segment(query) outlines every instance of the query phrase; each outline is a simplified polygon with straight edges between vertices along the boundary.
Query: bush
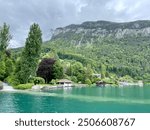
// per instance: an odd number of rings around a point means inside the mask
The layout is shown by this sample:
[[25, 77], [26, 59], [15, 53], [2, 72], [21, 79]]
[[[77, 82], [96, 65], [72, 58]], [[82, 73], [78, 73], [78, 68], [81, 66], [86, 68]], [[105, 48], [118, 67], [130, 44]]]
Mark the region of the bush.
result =
[[30, 78], [29, 76], [28, 83], [34, 83], [34, 79], [37, 78], [32, 76]]
[[114, 79], [106, 78], [101, 81], [105, 82], [107, 84], [116, 84], [116, 81]]
[[77, 83], [78, 81], [76, 76], [72, 76], [71, 79], [73, 82]]
[[122, 77], [118, 80], [120, 81], [131, 82], [133, 82], [134, 81], [132, 77], [128, 75], [126, 75]]
[[45, 82], [46, 81], [42, 78], [40, 77], [36, 77], [34, 78], [34, 82], [35, 86], [37, 84], [44, 84]]
[[50, 83], [53, 85], [56, 85], [57, 81], [53, 79], [52, 79]]
[[91, 79], [86, 79], [85, 82], [85, 84], [91, 85], [93, 83], [89, 80]]
[[14, 77], [16, 76], [10, 75], [12, 76], [8, 76], [4, 81], [12, 85], [12, 86], [17, 85], [19, 85], [20, 84], [18, 79], [16, 78]]
[[16, 89], [24, 90], [27, 89], [31, 89], [33, 85], [34, 84], [29, 83], [27, 84], [20, 84], [14, 87]]

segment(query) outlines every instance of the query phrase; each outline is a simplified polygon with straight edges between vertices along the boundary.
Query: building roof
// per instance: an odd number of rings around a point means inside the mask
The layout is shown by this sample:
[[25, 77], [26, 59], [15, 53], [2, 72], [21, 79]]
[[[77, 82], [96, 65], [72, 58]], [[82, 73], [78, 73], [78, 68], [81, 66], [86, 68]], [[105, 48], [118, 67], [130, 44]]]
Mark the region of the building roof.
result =
[[63, 83], [61, 82], [66, 83], [71, 83], [73, 82], [67, 79], [62, 79], [57, 82], [58, 83]]

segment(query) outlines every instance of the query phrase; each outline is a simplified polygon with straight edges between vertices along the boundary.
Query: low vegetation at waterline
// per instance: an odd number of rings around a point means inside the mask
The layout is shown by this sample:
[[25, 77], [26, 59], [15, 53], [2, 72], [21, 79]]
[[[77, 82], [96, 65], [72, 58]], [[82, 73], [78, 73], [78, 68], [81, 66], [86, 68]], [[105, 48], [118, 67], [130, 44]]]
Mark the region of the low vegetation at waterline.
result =
[[18, 89], [22, 90], [31, 89], [34, 84], [30, 83], [26, 83], [28, 84], [22, 84], [16, 85], [15, 84], [14, 89]]
[[[117, 38], [108, 37], [108, 36], [99, 38], [101, 34], [97, 34], [91, 30], [95, 29], [96, 30], [95, 26], [100, 26], [102, 22], [97, 23], [91, 23], [87, 30], [87, 27], [89, 23], [85, 23], [79, 26], [68, 26], [61, 29], [64, 30], [68, 28], [73, 31], [76, 30], [77, 32], [73, 33], [69, 32], [68, 33], [59, 31], [59, 35], [54, 33], [51, 40], [46, 42], [42, 42], [42, 33], [40, 28], [38, 24], [31, 25], [28, 36], [26, 40], [24, 48], [8, 49], [9, 43], [12, 37], [9, 31], [9, 26], [5, 23], [0, 29], [0, 81], [6, 82], [10, 84], [17, 89], [29, 89], [35, 84], [56, 84], [57, 80], [62, 79], [67, 79], [73, 81], [74, 83], [87, 84], [90, 86], [97, 83], [97, 82], [101, 82], [115, 86], [119, 85], [119, 82], [136, 82], [140, 79], [146, 83], [150, 82], [150, 72], [149, 47], [150, 43], [149, 36], [143, 34], [136, 36], [132, 30], [133, 35], [129, 36], [127, 35], [117, 39]], [[139, 30], [147, 27], [150, 24], [144, 24], [148, 21], [138, 22], [137, 20], [136, 24], [139, 24]], [[110, 28], [113, 36], [115, 31], [117, 27], [111, 28], [111, 23], [109, 23], [109, 28], [107, 28], [108, 24], [103, 22], [104, 27], [108, 31]], [[83, 32], [79, 35], [77, 30], [79, 27], [83, 28]], [[132, 25], [124, 23], [126, 28], [129, 29], [131, 25], [133, 30], [134, 29]], [[90, 36], [83, 33], [84, 31], [89, 31]], [[123, 29], [121, 25], [118, 24], [119, 27]], [[2, 85], [0, 85], [0, 89], [2, 89]], [[57, 32], [60, 29], [56, 29]]]

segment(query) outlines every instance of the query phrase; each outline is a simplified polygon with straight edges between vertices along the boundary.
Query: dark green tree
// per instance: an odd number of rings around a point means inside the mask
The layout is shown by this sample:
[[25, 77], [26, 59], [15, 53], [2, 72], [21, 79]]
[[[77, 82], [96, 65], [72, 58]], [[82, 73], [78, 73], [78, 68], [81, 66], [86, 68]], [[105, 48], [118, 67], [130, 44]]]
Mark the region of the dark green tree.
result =
[[37, 76], [40, 77], [44, 78], [46, 83], [48, 83], [53, 79], [55, 78], [53, 74], [53, 66], [55, 62], [55, 60], [50, 58], [46, 58], [42, 59], [42, 60], [39, 65], [37, 72]]
[[5, 77], [5, 73], [6, 69], [5, 62], [4, 61], [0, 61], [0, 80], [3, 81]]
[[9, 44], [9, 42], [11, 38], [11, 36], [9, 31], [9, 27], [5, 22], [3, 26], [0, 30], [0, 52], [4, 53], [6, 50]]
[[[6, 65], [8, 60], [7, 53], [6, 55], [7, 50], [6, 50], [9, 44], [9, 42], [11, 38], [11, 36], [9, 31], [9, 27], [5, 22], [3, 26], [0, 30], [0, 80], [3, 80], [8, 76], [6, 71], [9, 69], [6, 69]], [[8, 66], [11, 68], [11, 65]]]
[[7, 56], [7, 59], [5, 61], [6, 70], [5, 71], [5, 78], [6, 78], [13, 73], [14, 69], [14, 65], [13, 61], [9, 58]]
[[34, 23], [30, 28], [30, 33], [29, 31], [28, 38], [26, 40], [25, 47], [22, 53], [22, 55], [18, 66], [20, 66], [17, 68], [21, 68], [20, 69], [16, 75], [20, 82], [21, 83], [27, 83], [30, 76], [35, 76], [36, 74], [37, 66], [40, 55], [41, 48], [42, 42], [42, 35], [41, 30], [39, 26], [39, 25]]

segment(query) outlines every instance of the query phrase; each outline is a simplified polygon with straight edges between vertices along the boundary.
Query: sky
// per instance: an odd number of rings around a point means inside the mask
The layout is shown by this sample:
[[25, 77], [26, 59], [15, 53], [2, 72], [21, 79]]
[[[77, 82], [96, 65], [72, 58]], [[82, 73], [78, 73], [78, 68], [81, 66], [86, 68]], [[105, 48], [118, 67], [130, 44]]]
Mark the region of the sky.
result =
[[53, 31], [55, 29], [58, 27], [62, 27], [66, 26], [70, 24], [80, 24], [83, 22], [88, 21], [92, 21], [103, 20], [117, 22], [125, 22], [139, 20], [150, 20], [150, 0], [0, 0], [0, 26], [2, 26], [4, 22], [5, 22], [10, 25], [10, 30], [12, 37], [9, 47], [13, 47], [14, 48], [22, 46], [24, 46], [26, 38], [27, 38], [30, 26], [34, 23], [38, 23], [40, 25], [43, 35], [43, 40], [45, 41], [50, 39]]

